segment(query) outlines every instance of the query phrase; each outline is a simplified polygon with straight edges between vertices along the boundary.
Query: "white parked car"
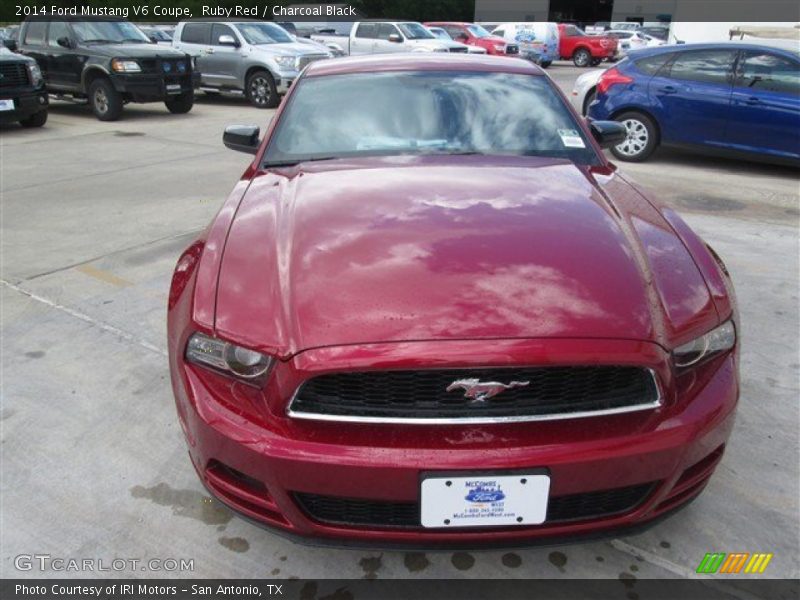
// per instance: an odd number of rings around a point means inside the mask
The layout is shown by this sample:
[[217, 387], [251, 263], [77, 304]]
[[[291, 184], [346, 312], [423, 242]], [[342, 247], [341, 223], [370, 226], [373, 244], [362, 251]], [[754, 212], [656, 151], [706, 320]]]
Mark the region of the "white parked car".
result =
[[437, 38], [441, 40], [457, 43], [466, 47], [469, 54], [487, 54], [486, 48], [464, 44], [460, 42], [456, 42], [444, 28], [435, 26], [430, 26], [426, 28]]
[[575, 82], [573, 89], [569, 97], [572, 104], [578, 113], [585, 116], [588, 111], [588, 106], [595, 100], [597, 83], [606, 69], [594, 69], [579, 76]]
[[645, 34], [630, 30], [610, 30], [603, 33], [605, 35], [617, 39], [618, 43], [618, 52], [620, 57], [627, 55], [632, 50], [643, 48], [648, 46], [648, 40]]

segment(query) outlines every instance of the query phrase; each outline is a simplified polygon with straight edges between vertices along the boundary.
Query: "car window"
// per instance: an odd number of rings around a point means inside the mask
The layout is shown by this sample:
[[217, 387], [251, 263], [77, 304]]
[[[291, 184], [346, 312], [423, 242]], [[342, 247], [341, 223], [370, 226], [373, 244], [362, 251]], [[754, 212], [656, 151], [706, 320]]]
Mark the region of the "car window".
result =
[[356, 37], [361, 38], [372, 39], [376, 39], [378, 36], [378, 23], [361, 23], [358, 28], [356, 32]]
[[698, 82], [723, 84], [728, 83], [736, 51], [728, 50], [697, 50], [678, 53], [670, 68], [669, 76], [675, 79]]
[[444, 28], [448, 34], [453, 40], [460, 36], [466, 35], [465, 33], [461, 28], [453, 26], [448, 26]]
[[407, 23], [400, 23], [399, 27], [406, 38], [411, 40], [424, 39], [431, 39], [435, 37], [424, 27], [420, 23], [409, 22]]
[[504, 29], [496, 29], [493, 34], [494, 35], [505, 38], [506, 34]]
[[214, 45], [220, 45], [219, 40], [221, 36], [231, 36], [235, 41], [237, 38], [232, 28], [227, 25], [223, 24], [213, 24], [211, 36], [211, 43]]
[[389, 39], [390, 35], [395, 34], [399, 35], [400, 34], [396, 27], [392, 24], [388, 23], [381, 23], [378, 25], [377, 38], [385, 41]]
[[567, 36], [584, 36], [585, 34], [580, 30], [576, 27], [571, 25], [569, 25], [565, 27], [565, 32]]
[[45, 34], [47, 23], [43, 21], [30, 21], [25, 33], [24, 44], [35, 45], [43, 45], [45, 38]]
[[634, 61], [636, 68], [640, 71], [646, 74], [653, 75], [657, 74], [662, 67], [674, 56], [672, 53], [662, 53], [656, 55], [643, 58]]
[[290, 43], [293, 41], [289, 34], [281, 27], [273, 23], [265, 22], [242, 22], [236, 24], [237, 29], [248, 44], [257, 45], [263, 45], [279, 43]]
[[800, 65], [786, 58], [770, 53], [753, 53], [746, 54], [737, 71], [736, 86], [740, 87], [763, 91], [796, 94], [800, 94]]
[[568, 159], [581, 164], [598, 164], [599, 158], [583, 131], [548, 78], [534, 75], [494, 72], [409, 71], [403, 72], [342, 74], [301, 79], [280, 119], [265, 156], [265, 162], [275, 164], [325, 158], [368, 156], [477, 153], [494, 155], [539, 156]]
[[57, 40], [60, 38], [70, 38], [70, 32], [67, 23], [62, 21], [54, 21], [49, 24], [48, 33], [48, 46], [58, 46]]
[[185, 24], [181, 34], [181, 41], [186, 43], [207, 44], [209, 43], [211, 25], [207, 23], [189, 23]]

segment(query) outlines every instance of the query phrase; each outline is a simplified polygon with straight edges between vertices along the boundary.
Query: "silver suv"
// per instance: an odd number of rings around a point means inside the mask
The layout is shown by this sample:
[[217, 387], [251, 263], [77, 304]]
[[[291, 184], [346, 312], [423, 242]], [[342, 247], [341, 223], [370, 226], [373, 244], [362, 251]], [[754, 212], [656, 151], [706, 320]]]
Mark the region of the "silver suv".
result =
[[178, 23], [173, 40], [173, 46], [197, 58], [195, 67], [200, 73], [200, 87], [204, 92], [212, 94], [228, 91], [243, 92], [252, 104], [259, 108], [274, 108], [305, 66], [311, 62], [333, 56], [322, 46], [312, 46], [297, 42], [281, 27], [275, 23], [252, 21], [186, 21]]

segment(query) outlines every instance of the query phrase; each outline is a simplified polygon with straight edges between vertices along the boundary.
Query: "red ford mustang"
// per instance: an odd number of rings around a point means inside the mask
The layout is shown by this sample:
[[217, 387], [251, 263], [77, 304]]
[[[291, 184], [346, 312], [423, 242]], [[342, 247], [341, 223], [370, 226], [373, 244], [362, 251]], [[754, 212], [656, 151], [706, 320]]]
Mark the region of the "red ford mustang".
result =
[[408, 55], [324, 61], [310, 65], [293, 87], [261, 142], [257, 127], [230, 127], [223, 138], [227, 146], [256, 155], [205, 234], [182, 254], [172, 279], [168, 321], [170, 365], [178, 412], [193, 465], [211, 493], [244, 516], [292, 535], [342, 542], [429, 546], [504, 545], [615, 532], [654, 522], [699, 495], [722, 457], [738, 398], [737, 315], [730, 279], [720, 259], [671, 209], [656, 204], [605, 159], [600, 146], [617, 143], [625, 131], [615, 122], [584, 123], [541, 69], [517, 59]]

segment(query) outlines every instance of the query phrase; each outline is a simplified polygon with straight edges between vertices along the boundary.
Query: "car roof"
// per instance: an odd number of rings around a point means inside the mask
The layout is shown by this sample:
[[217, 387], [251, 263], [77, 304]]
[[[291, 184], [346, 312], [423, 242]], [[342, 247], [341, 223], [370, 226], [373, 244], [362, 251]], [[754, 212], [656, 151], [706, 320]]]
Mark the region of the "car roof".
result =
[[697, 50], [720, 49], [724, 48], [731, 49], [741, 49], [762, 50], [766, 49], [777, 50], [800, 57], [800, 45], [796, 42], [792, 40], [774, 39], [759, 39], [750, 41], [732, 40], [728, 40], [716, 42], [681, 44], [672, 44], [637, 50], [635, 56], [640, 57], [647, 55], [653, 55], [665, 52], [681, 52], [691, 50]]
[[541, 68], [528, 61], [522, 59], [474, 54], [455, 55], [432, 53], [408, 53], [393, 55], [381, 54], [339, 58], [335, 60], [313, 62], [306, 68], [304, 76], [309, 77], [356, 73], [424, 70], [429, 71], [469, 71], [517, 73], [535, 75], [544, 75]]

